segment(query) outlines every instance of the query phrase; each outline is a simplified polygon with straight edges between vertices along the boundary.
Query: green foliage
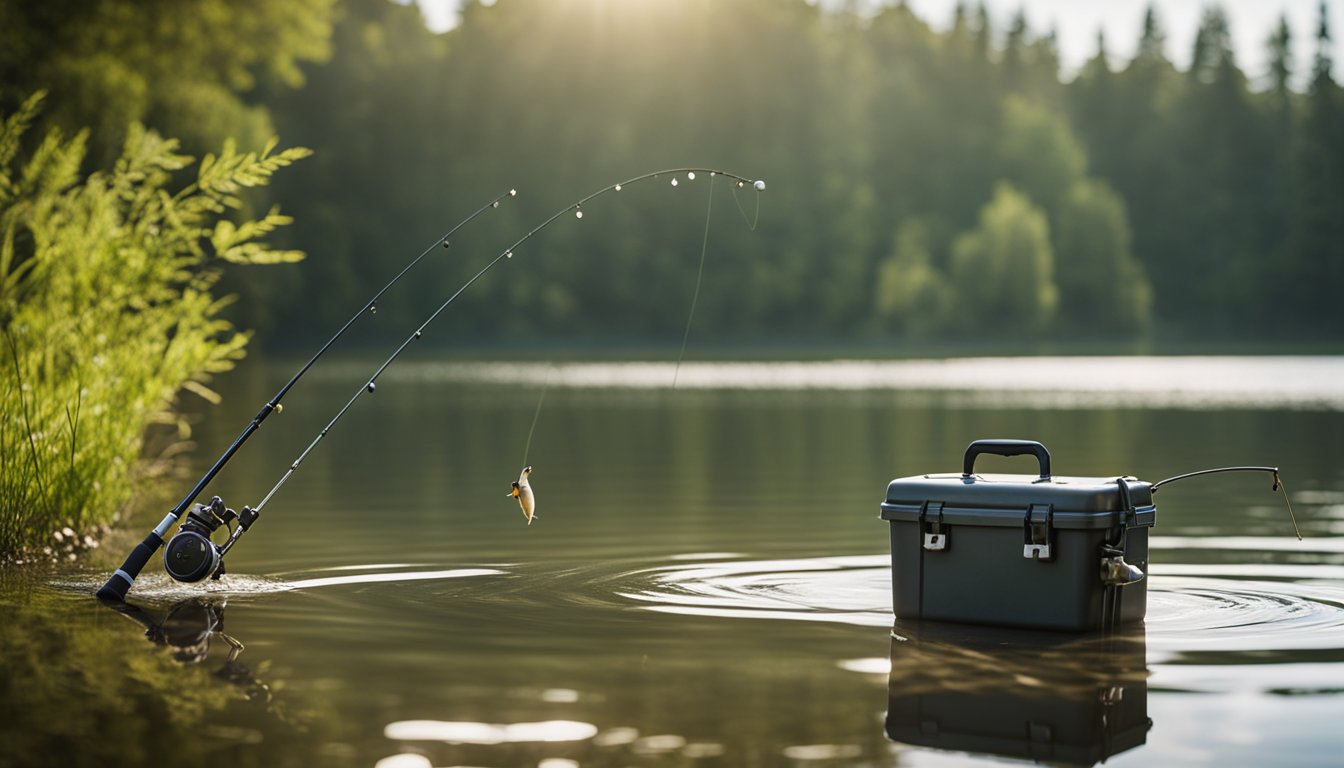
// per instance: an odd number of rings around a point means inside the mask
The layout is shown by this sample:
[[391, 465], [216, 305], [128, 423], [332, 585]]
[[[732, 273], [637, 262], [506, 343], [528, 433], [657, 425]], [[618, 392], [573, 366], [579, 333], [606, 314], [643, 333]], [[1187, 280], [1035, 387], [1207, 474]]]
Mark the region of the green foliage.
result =
[[1083, 177], [1086, 169], [1086, 155], [1063, 116], [1017, 95], [1010, 95], [1003, 100], [1003, 124], [998, 140], [997, 154], [1003, 167], [1004, 176], [1009, 179], [1032, 200], [1049, 211], [1057, 210], [1062, 199], [1076, 182]]
[[[1149, 333], [1244, 339], [1251, 335], [1343, 337], [1344, 310], [1328, 298], [1340, 286], [1341, 91], [1324, 56], [1307, 94], [1291, 90], [1286, 27], [1269, 39], [1272, 71], [1244, 73], [1236, 66], [1227, 14], [1210, 7], [1197, 36], [1168, 41], [1157, 12], [1147, 11], [1138, 43], [1111, 39], [1075, 78], [1062, 82], [1054, 34], [1030, 28], [1020, 14], [1000, 30], [980, 8], [965, 3], [949, 30], [934, 30], [905, 3], [869, 4], [870, 16], [848, 4], [785, 0], [504, 0], [464, 3], [460, 26], [440, 36], [427, 32], [415, 4], [385, 0], [193, 0], [0, 2], [14, 23], [0, 26], [0, 83], [61, 83], [58, 124], [94, 127], [86, 140], [95, 159], [112, 157], [127, 122], [135, 117], [193, 147], [258, 147], [272, 129], [321, 153], [309, 173], [278, 180], [277, 195], [298, 220], [281, 241], [324, 257], [229, 283], [243, 298], [267, 341], [305, 345], [325, 337], [401, 264], [486, 199], [515, 186], [520, 197], [477, 221], [353, 332], [376, 344], [422, 319], [489, 257], [552, 212], [602, 185], [660, 167], [706, 164], [767, 179], [758, 228], [740, 225], [755, 218], [756, 195], [716, 191], [696, 328], [738, 340], [945, 334], [953, 328], [922, 311], [914, 332], [909, 309], [949, 288], [954, 241], [980, 227], [980, 211], [1005, 180], [1046, 217], [1060, 296], [1056, 323], [1016, 317], [1019, 333], [1103, 337]], [[461, 297], [436, 338], [482, 344], [497, 338], [599, 341], [676, 341], [684, 327], [708, 202], [704, 182], [675, 189], [635, 189], [593, 207], [581, 224], [557, 224]], [[1121, 311], [1085, 312], [1119, 275], [1134, 283]], [[917, 221], [923, 261], [891, 237]], [[1193, 68], [1180, 72], [1163, 53], [1176, 45], [1195, 53]], [[959, 303], [945, 318], [992, 312]], [[227, 252], [231, 231], [213, 232]]]
[[1045, 213], [1006, 182], [997, 187], [993, 199], [980, 211], [979, 226], [955, 239], [952, 248], [950, 277], [956, 294], [958, 308], [967, 310], [959, 318], [967, 330], [992, 336], [1007, 333], [1034, 334], [1047, 327], [1054, 316], [1058, 302], [1058, 289], [1054, 281], [1054, 255], [1050, 242], [1049, 226]]
[[245, 102], [242, 96], [270, 82], [296, 88], [305, 80], [299, 64], [327, 58], [334, 0], [102, 0], [93, 3], [82, 0], [0, 0], [0, 111], [12, 111], [27, 94], [45, 89], [57, 95], [47, 112], [54, 123], [68, 130], [89, 126], [93, 162], [104, 165], [116, 157], [127, 126], [136, 121], [181, 139], [191, 152], [221, 145], [226, 138], [234, 138], [244, 146], [258, 146], [273, 132], [265, 109]]
[[1056, 278], [1060, 292], [1060, 314], [1063, 327], [1088, 329], [1093, 333], [1125, 336], [1144, 331], [1150, 320], [1152, 292], [1143, 270], [1131, 252], [1128, 218], [1123, 201], [1103, 182], [1078, 181], [1070, 188], [1059, 209], [1055, 236]]
[[263, 264], [298, 260], [300, 252], [270, 249], [258, 240], [289, 220], [275, 211], [256, 221], [230, 219], [243, 205], [242, 190], [264, 186], [274, 172], [309, 153], [302, 149], [240, 153], [231, 145], [201, 161], [193, 183], [172, 194], [168, 183], [192, 163], [175, 142], [134, 124], [113, 170], [80, 178], [86, 134], [67, 138], [52, 128], [26, 159], [19, 150], [24, 132], [38, 113], [40, 94], [5, 119], [0, 136], [0, 331], [3, 335], [0, 388], [4, 417], [0, 430], [0, 553], [11, 553], [67, 526], [78, 530], [107, 521], [128, 497], [147, 423], [175, 424], [184, 438], [188, 429], [168, 411], [182, 388], [213, 400], [207, 381], [240, 358], [248, 337], [220, 316], [228, 301], [212, 295], [224, 262]]
[[[585, 2], [581, 14], [538, 0], [467, 4], [460, 27], [438, 38], [426, 32], [414, 8], [378, 0], [349, 0], [334, 33], [331, 64], [310, 70], [305, 89], [275, 92], [270, 107], [285, 135], [319, 149], [325, 161], [315, 172], [281, 183], [280, 194], [298, 207], [292, 242], [325, 255], [255, 289], [249, 305], [274, 308], [273, 326], [320, 336], [438, 232], [502, 188], [517, 186], [521, 196], [458, 236], [448, 254], [424, 263], [422, 277], [381, 303], [377, 322], [403, 326], [419, 321], [471, 273], [467, 267], [560, 207], [602, 184], [657, 167], [707, 163], [769, 179], [758, 229], [743, 228], [739, 206], [754, 218], [755, 195], [716, 193], [697, 327], [736, 338], [950, 333], [952, 241], [978, 226], [978, 214], [1004, 178], [1044, 212], [1053, 234], [1062, 201], [1090, 166], [1081, 137], [1067, 119], [1052, 36], [1035, 36], [1020, 20], [1011, 31], [1010, 50], [994, 51], [987, 15], [968, 12], [954, 31], [939, 35], [903, 5], [886, 6], [866, 23], [797, 0], [651, 0], [637, 4]], [[494, 337], [594, 338], [677, 339], [685, 321], [708, 194], [699, 182], [675, 190], [631, 190], [594, 208], [579, 226], [554, 226], [504, 269], [473, 286], [455, 306], [450, 334], [479, 343]], [[889, 239], [908, 222], [918, 222], [918, 249]], [[1018, 326], [1052, 333], [1052, 326], [1026, 318]], [[957, 316], [972, 317], [989, 309], [958, 306]], [[280, 301], [292, 293], [314, 301]]]
[[927, 229], [919, 219], [912, 219], [902, 224], [896, 235], [894, 253], [878, 266], [874, 310], [883, 326], [915, 338], [925, 337], [944, 330], [951, 318], [952, 296], [944, 276], [934, 268]]
[[1344, 93], [1330, 76], [1329, 31], [1325, 7], [1322, 3], [1318, 32], [1318, 47], [1313, 69], [1313, 77], [1301, 111], [1301, 126], [1290, 156], [1289, 175], [1295, 192], [1293, 208], [1288, 212], [1288, 230], [1284, 245], [1284, 269], [1273, 277], [1283, 289], [1278, 295], [1296, 310], [1297, 326], [1292, 329], [1301, 333], [1335, 339], [1344, 337], [1344, 303], [1339, 300], [1344, 281], [1344, 165]]

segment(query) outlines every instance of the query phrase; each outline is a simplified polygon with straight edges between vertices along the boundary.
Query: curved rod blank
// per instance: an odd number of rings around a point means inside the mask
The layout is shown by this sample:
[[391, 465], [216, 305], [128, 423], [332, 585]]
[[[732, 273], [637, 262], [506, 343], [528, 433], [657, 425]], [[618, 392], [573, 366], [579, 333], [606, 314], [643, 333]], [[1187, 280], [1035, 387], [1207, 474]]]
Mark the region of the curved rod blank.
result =
[[1273, 475], [1273, 485], [1271, 490], [1279, 490], [1281, 483], [1279, 476], [1279, 471], [1278, 467], [1256, 466], [1238, 466], [1209, 469], [1188, 473], [1164, 479], [1152, 484], [1151, 489], [1155, 491], [1165, 484], [1186, 479], [1205, 475], [1230, 472], [1265, 472]]
[[[301, 453], [255, 508], [259, 513], [275, 494], [288, 480], [317, 445], [362, 395], [376, 390], [376, 381], [410, 344], [421, 337], [426, 328], [471, 285], [502, 261], [512, 258], [515, 250], [563, 215], [572, 212], [581, 219], [583, 204], [607, 192], [618, 191], [631, 184], [669, 174], [708, 173], [712, 184], [715, 177], [721, 176], [734, 180], [738, 188], [751, 184], [758, 193], [765, 190], [765, 182], [760, 180], [753, 181], [741, 176], [715, 169], [687, 167], [662, 170], [641, 175], [602, 188], [559, 210], [502, 251], [444, 301], [375, 371]], [[233, 543], [231, 538], [226, 547]]]
[[1163, 485], [1172, 482], [1205, 475], [1229, 472], [1264, 472], [1272, 474], [1273, 481], [1271, 491], [1281, 491], [1288, 509], [1297, 539], [1301, 541], [1303, 537], [1297, 522], [1286, 487], [1281, 478], [1278, 467], [1258, 466], [1239, 466], [1203, 470], [1184, 474], [1164, 479], [1155, 483], [1150, 487], [1154, 493]]

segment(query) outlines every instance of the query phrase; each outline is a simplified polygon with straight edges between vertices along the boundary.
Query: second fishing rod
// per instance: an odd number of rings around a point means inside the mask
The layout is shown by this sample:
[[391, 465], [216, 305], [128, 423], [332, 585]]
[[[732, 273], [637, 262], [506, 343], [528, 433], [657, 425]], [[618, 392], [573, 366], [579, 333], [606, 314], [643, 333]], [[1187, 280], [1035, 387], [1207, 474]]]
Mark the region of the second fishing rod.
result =
[[[164, 543], [164, 537], [178, 521], [207, 486], [221, 471], [269, 416], [283, 412], [283, 399], [298, 382], [345, 334], [366, 313], [375, 312], [378, 300], [430, 254], [441, 247], [448, 248], [453, 235], [488, 211], [498, 208], [502, 202], [517, 195], [516, 189], [511, 189], [484, 204], [426, 247], [346, 321], [290, 379], [262, 407], [250, 422], [179, 502], [168, 513], [143, 541], [137, 545], [96, 594], [100, 600], [116, 602], [122, 601], [147, 562]], [[237, 514], [212, 500], [211, 504], [194, 506], [185, 525], [214, 532], [221, 524], [237, 519]], [[245, 520], [247, 526], [253, 520]]]
[[[164, 555], [165, 567], [172, 579], [189, 583], [223, 575], [223, 557], [252, 525], [269, 502], [362, 395], [375, 391], [378, 378], [470, 286], [499, 264], [513, 258], [516, 249], [568, 213], [582, 220], [584, 205], [595, 198], [648, 180], [670, 177], [673, 187], [682, 179], [693, 182], [699, 173], [708, 175], [711, 185], [719, 176], [731, 181], [735, 190], [749, 187], [758, 193], [764, 191], [766, 183], [716, 169], [684, 167], [651, 172], [606, 186], [559, 210], [503, 250], [446, 299], [387, 358], [317, 434], [255, 507], [247, 506], [235, 514], [217, 495], [205, 504], [195, 504], [188, 513], [187, 509], [269, 414], [281, 411], [280, 400], [361, 315], [375, 308], [377, 300], [439, 244], [447, 247], [452, 234], [487, 210], [497, 207], [503, 199], [517, 195], [512, 189], [474, 212], [419, 255], [358, 311], [275, 395], [193, 488], [133, 552], [96, 595], [103, 600], [122, 601], [137, 577], [175, 522], [186, 512], [186, 519], [167, 543]], [[222, 526], [231, 528], [224, 544], [216, 545], [210, 536]]]

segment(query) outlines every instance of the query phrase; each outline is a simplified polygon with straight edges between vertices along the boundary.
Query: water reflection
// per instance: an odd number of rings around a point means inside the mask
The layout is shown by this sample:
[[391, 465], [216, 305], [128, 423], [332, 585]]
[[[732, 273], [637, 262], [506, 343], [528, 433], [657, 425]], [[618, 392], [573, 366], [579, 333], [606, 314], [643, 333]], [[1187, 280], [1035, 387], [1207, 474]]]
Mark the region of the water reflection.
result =
[[245, 646], [223, 632], [223, 614], [227, 600], [197, 597], [181, 601], [168, 610], [163, 619], [137, 605], [129, 603], [103, 602], [110, 609], [131, 619], [145, 627], [147, 640], [155, 644], [169, 647], [174, 658], [183, 663], [198, 663], [207, 657], [212, 636], [218, 635], [230, 648], [227, 664], [234, 662]]
[[414, 720], [389, 723], [384, 729], [385, 736], [391, 740], [408, 742], [425, 741], [461, 744], [493, 745], [511, 743], [540, 742], [567, 742], [588, 740], [598, 733], [597, 727], [588, 723], [564, 720], [502, 724], [454, 721]]
[[294, 689], [280, 690], [293, 674], [273, 671], [269, 659], [244, 661], [242, 643], [225, 631], [223, 599], [199, 596], [167, 604], [121, 605], [115, 614], [92, 599], [87, 588], [74, 594], [40, 585], [7, 583], [0, 593], [0, 647], [5, 651], [4, 672], [0, 676], [0, 765], [21, 766], [217, 765], [221, 757], [245, 745], [266, 745], [268, 766], [304, 766], [332, 739], [331, 712], [324, 702]]
[[155, 612], [135, 604], [106, 602], [101, 604], [145, 627], [147, 639], [155, 645], [167, 648], [174, 660], [183, 664], [197, 664], [206, 660], [209, 654], [212, 638], [219, 638], [229, 649], [223, 664], [214, 672], [214, 677], [235, 686], [249, 700], [259, 700], [270, 704], [272, 699], [270, 686], [256, 677], [250, 668], [238, 659], [245, 646], [224, 631], [224, 610], [227, 604], [225, 598], [195, 597], [175, 603], [161, 618]]
[[[999, 406], [1009, 405], [1042, 408], [1089, 408], [1127, 406], [1181, 408], [1275, 407], [1344, 410], [1344, 357], [1075, 357], [983, 358], [920, 360], [828, 360], [822, 361], [681, 363], [675, 382], [679, 389], [889, 391], [958, 393], [957, 401]], [[390, 370], [385, 378], [395, 380], [581, 388], [666, 389], [672, 386], [674, 364], [665, 362], [455, 363], [427, 363]], [[349, 377], [353, 372], [333, 366], [323, 375]]]
[[[974, 757], [890, 741], [883, 726], [893, 665], [889, 543], [876, 507], [888, 478], [941, 469], [973, 439], [997, 434], [1034, 436], [1054, 448], [1061, 473], [1097, 476], [1123, 471], [1148, 479], [1225, 463], [1281, 464], [1307, 541], [1294, 540], [1281, 500], [1258, 477], [1165, 488], [1152, 544], [1147, 629], [1147, 714], [1158, 723], [1141, 746], [1114, 755], [1106, 765], [1334, 765], [1344, 745], [1337, 723], [1344, 690], [1344, 550], [1344, 480], [1334, 446], [1344, 429], [1344, 407], [1314, 407], [1315, 374], [1248, 359], [1236, 373], [1215, 366], [1184, 395], [1159, 392], [1194, 368], [1148, 360], [1065, 366], [1026, 360], [994, 369], [930, 364], [924, 369], [1002, 391], [945, 389], [933, 378], [874, 390], [825, 388], [823, 378], [861, 384], [863, 371], [842, 366], [790, 369], [721, 369], [753, 385], [818, 383], [811, 389], [667, 388], [671, 367], [650, 372], [643, 390], [617, 369], [610, 388], [550, 387], [530, 460], [546, 473], [547, 518], [527, 529], [498, 490], [498, 478], [515, 472], [532, 419], [537, 392], [529, 383], [449, 383], [437, 370], [443, 354], [393, 370], [379, 396], [355, 409], [278, 498], [260, 532], [230, 553], [230, 574], [219, 584], [184, 588], [151, 566], [132, 592], [159, 614], [187, 597], [228, 598], [226, 632], [249, 646], [240, 656], [281, 704], [311, 710], [302, 732], [212, 675], [231, 649], [216, 634], [205, 662], [184, 665], [140, 636], [146, 631], [88, 597], [120, 561], [60, 569], [26, 589], [0, 568], [0, 643], [4, 757], [16, 765], [153, 765], [159, 755], [202, 766], [426, 766], [964, 765]], [[240, 452], [214, 493], [259, 499], [370, 369], [363, 361], [345, 379], [315, 373], [291, 409]], [[559, 720], [591, 724], [599, 731], [584, 741], [475, 744], [389, 739], [385, 727], [416, 720], [505, 726]], [[198, 424], [201, 462], [212, 460], [293, 369], [257, 366], [223, 382], [227, 400]], [[948, 669], [977, 669], [946, 645], [916, 656], [928, 696], [986, 696]], [[1017, 668], [1032, 695], [1087, 690], [1091, 665], [1055, 682], [1023, 652]], [[1108, 369], [1128, 381], [1104, 408], [1073, 407], [1112, 396], [1079, 380]], [[1034, 394], [1039, 372], [1076, 377]], [[1267, 375], [1276, 380], [1238, 401], [1220, 386], [1252, 388]], [[1280, 409], [1251, 407], [1293, 391], [1302, 398]], [[1181, 399], [1228, 408], [1153, 409]], [[1321, 390], [1340, 402], [1339, 370]], [[151, 509], [132, 528], [139, 533], [163, 515]], [[1098, 690], [1075, 709], [1105, 709]], [[876, 377], [919, 372], [895, 366], [871, 370]], [[974, 647], [999, 666], [1003, 654]]]
[[1148, 678], [1143, 631], [1080, 638], [1063, 634], [971, 627], [930, 622], [898, 622], [892, 633], [885, 732], [891, 740], [913, 746], [1072, 765], [1092, 765], [1145, 743], [1152, 723], [1147, 714]]

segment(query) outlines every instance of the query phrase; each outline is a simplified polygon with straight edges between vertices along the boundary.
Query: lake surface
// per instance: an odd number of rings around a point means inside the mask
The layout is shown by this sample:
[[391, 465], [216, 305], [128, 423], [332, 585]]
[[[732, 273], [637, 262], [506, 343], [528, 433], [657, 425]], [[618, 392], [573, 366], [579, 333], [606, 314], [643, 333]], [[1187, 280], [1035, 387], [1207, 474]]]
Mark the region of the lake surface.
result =
[[[1106, 765], [1338, 765], [1344, 741], [1344, 358], [1060, 358], [748, 364], [590, 363], [519, 365], [423, 357], [393, 365], [321, 441], [227, 558], [228, 576], [203, 586], [172, 583], [155, 557], [119, 613], [97, 603], [90, 594], [297, 367], [295, 363], [252, 363], [219, 382], [226, 401], [197, 422], [189, 478], [165, 481], [164, 499], [146, 499], [123, 536], [77, 563], [0, 571], [1, 766], [71, 765], [338, 766], [938, 766], [1025, 760]], [[891, 478], [958, 470], [967, 443], [986, 436], [1038, 439], [1051, 449], [1056, 475], [1164, 477], [1225, 465], [1279, 465], [1305, 540], [1297, 541], [1287, 509], [1266, 475], [1216, 475], [1163, 487], [1152, 532], [1147, 623], [1114, 638], [1076, 637], [893, 622], [887, 524], [876, 516]], [[336, 411], [365, 384], [377, 361], [345, 359], [315, 367], [209, 488], [236, 508], [259, 502]], [[538, 519], [529, 527], [508, 492], [524, 461], [533, 465]], [[981, 471], [1034, 472], [1034, 459], [981, 457]]]

